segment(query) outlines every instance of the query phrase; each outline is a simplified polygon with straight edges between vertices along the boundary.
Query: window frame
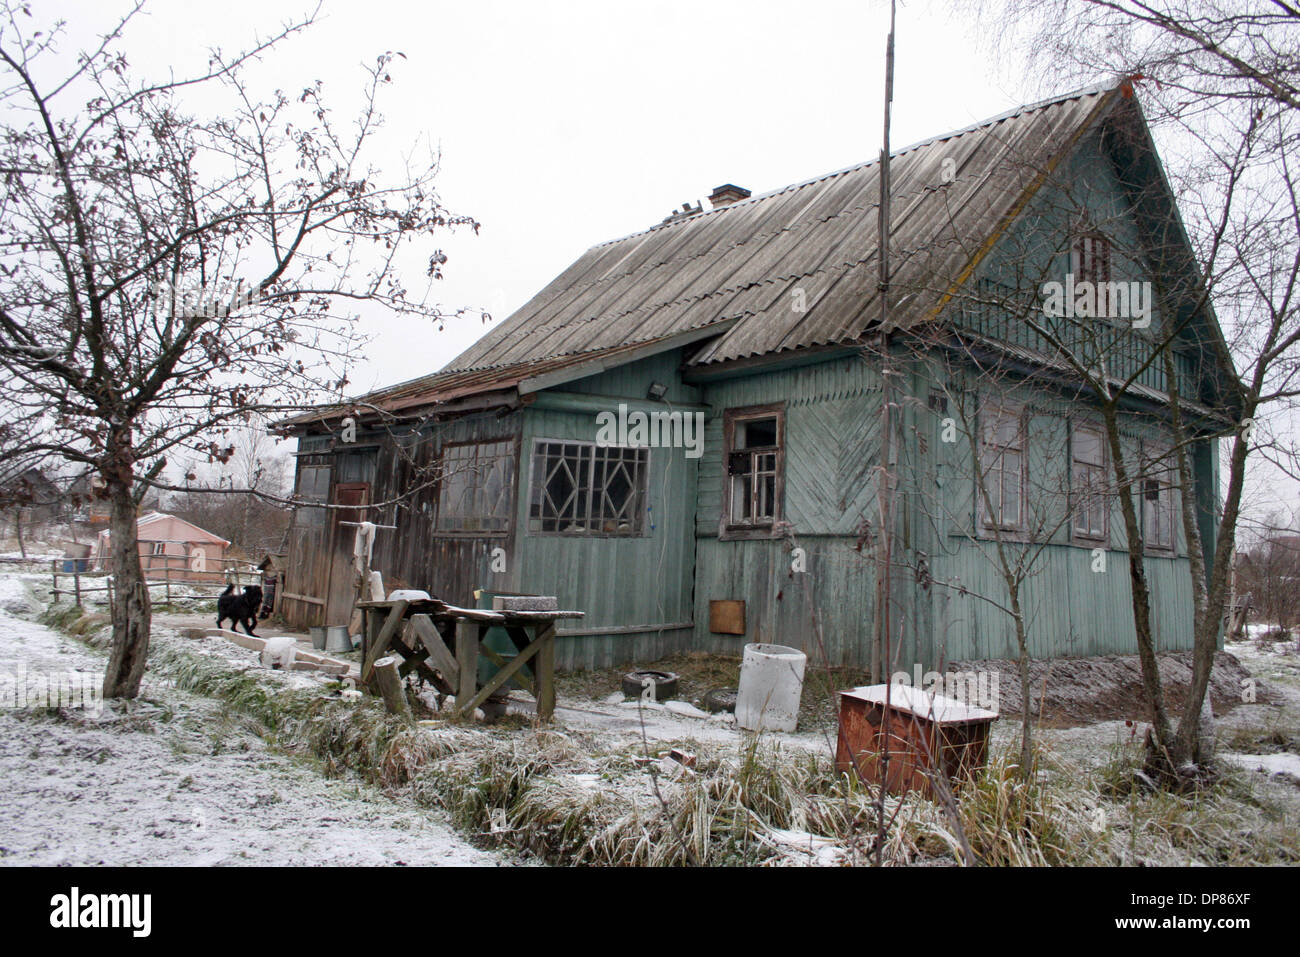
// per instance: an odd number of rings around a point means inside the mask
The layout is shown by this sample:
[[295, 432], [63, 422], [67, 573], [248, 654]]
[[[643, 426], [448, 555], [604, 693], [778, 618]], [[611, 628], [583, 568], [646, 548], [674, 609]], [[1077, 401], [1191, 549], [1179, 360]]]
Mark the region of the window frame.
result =
[[[516, 434], [503, 436], [480, 438], [444, 443], [436, 450], [439, 470], [433, 498], [432, 536], [440, 538], [506, 538], [510, 536], [516, 520], [519, 467], [519, 438]], [[442, 469], [449, 449], [503, 445], [508, 447], [508, 453], [495, 458], [508, 460], [512, 465], [505, 514], [505, 527], [501, 529], [453, 529], [443, 528], [443, 497], [446, 477]], [[412, 444], [418, 447], [418, 439]]]
[[[297, 459], [294, 492], [295, 500], [293, 526], [300, 529], [325, 529], [329, 524], [329, 506], [334, 489], [335, 462], [333, 453], [326, 451], [315, 451], [307, 453], [300, 453]], [[323, 471], [329, 474], [323, 493], [319, 498], [307, 499], [303, 497], [303, 480], [308, 470], [318, 473]], [[313, 489], [318, 485], [313, 481]]]
[[[981, 405], [979, 416], [979, 445], [977, 457], [977, 467], [979, 471], [974, 489], [976, 509], [977, 528], [987, 538], [995, 532], [1022, 535], [1027, 534], [1028, 451], [1027, 406], [1019, 403], [996, 404], [986, 403]], [[1013, 449], [1019, 456], [1017, 475], [1019, 491], [1017, 520], [1011, 524], [1003, 520], [1004, 486], [1000, 480], [997, 489], [997, 522], [988, 514], [984, 496], [979, 486], [984, 483], [990, 501], [993, 497], [993, 489], [988, 487], [988, 478], [992, 469], [986, 466], [985, 451], [989, 446], [987, 417], [991, 411], [1000, 417], [1015, 417], [1018, 445]], [[999, 466], [997, 470], [1000, 476], [1008, 475], [1008, 470]], [[1004, 453], [1012, 446], [996, 446]]]
[[[649, 507], [651, 486], [652, 451], [649, 446], [617, 445], [602, 445], [594, 441], [536, 436], [530, 442], [528, 495], [524, 526], [525, 533], [531, 536], [577, 539], [592, 539], [601, 538], [622, 540], [654, 538], [647, 512]], [[629, 450], [638, 453], [638, 475], [634, 477], [632, 493], [640, 496], [641, 502], [632, 514], [637, 518], [632, 532], [623, 532], [586, 529], [578, 531], [551, 530], [535, 527], [535, 522], [543, 522], [545, 518], [534, 518], [532, 511], [534, 494], [538, 487], [538, 448], [545, 444], [582, 447], [592, 450], [586, 469], [588, 483], [587, 516], [585, 520], [589, 525], [593, 522], [592, 507], [597, 498], [595, 486], [596, 453], [603, 449]], [[643, 478], [643, 485], [638, 489], [637, 477]], [[546, 495], [544, 485], [541, 494]]]
[[[1070, 421], [1070, 469], [1069, 473], [1070, 511], [1070, 533], [1071, 541], [1089, 546], [1108, 545], [1110, 537], [1111, 501], [1105, 490], [1108, 485], [1110, 457], [1104, 424], [1090, 419]], [[1079, 524], [1080, 494], [1087, 494], [1080, 489], [1079, 475], [1081, 467], [1100, 472], [1101, 490], [1097, 493], [1100, 500], [1101, 531], [1097, 533], [1090, 528], [1082, 529]], [[1100, 455], [1100, 463], [1084, 462], [1077, 457], [1077, 435], [1083, 431], [1096, 433]]]
[[[1144, 552], [1166, 557], [1175, 557], [1178, 552], [1178, 514], [1179, 502], [1175, 495], [1177, 478], [1176, 466], [1171, 462], [1157, 469], [1153, 469], [1154, 464], [1165, 462], [1173, 456], [1173, 446], [1143, 441], [1141, 445], [1142, 465], [1138, 490], [1141, 507], [1142, 536]], [[1168, 516], [1168, 542], [1153, 542], [1150, 526], [1153, 512], [1162, 511]], [[1153, 481], [1157, 483], [1157, 499], [1153, 502], [1147, 496], [1147, 484]]]
[[[784, 488], [786, 437], [786, 403], [765, 404], [724, 409], [721, 473], [722, 482], [721, 511], [719, 522], [719, 539], [770, 538], [779, 536], [784, 514]], [[773, 490], [773, 515], [769, 521], [733, 522], [733, 476], [729, 470], [731, 455], [747, 451], [752, 455], [775, 454]], [[744, 422], [774, 418], [776, 426], [776, 442], [774, 446], [765, 446], [749, 450], [735, 448], [736, 427]], [[750, 475], [757, 474], [752, 467], [752, 457]]]
[[1106, 235], [1096, 230], [1087, 230], [1076, 233], [1071, 239], [1070, 254], [1070, 271], [1073, 275], [1076, 289], [1079, 283], [1088, 282], [1093, 283], [1095, 312], [1091, 318], [1112, 318], [1112, 304], [1106, 295], [1113, 276], [1112, 266], [1114, 246]]

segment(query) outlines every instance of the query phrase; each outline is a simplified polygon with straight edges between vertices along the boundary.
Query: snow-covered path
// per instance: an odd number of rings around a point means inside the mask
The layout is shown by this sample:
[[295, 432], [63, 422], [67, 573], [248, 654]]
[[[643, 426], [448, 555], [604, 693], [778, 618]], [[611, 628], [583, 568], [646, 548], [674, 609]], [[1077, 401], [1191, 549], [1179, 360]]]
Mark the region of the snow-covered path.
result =
[[[130, 712], [107, 706], [100, 712], [66, 708], [59, 712], [0, 707], [0, 865], [314, 865], [442, 864], [491, 866], [506, 862], [498, 855], [475, 849], [456, 834], [438, 814], [394, 802], [366, 785], [326, 779], [304, 764], [268, 748], [246, 721], [210, 700], [146, 678], [140, 702]], [[13, 616], [26, 599], [10, 579], [0, 576], [0, 674], [75, 669], [102, 675], [104, 657], [49, 628]]]

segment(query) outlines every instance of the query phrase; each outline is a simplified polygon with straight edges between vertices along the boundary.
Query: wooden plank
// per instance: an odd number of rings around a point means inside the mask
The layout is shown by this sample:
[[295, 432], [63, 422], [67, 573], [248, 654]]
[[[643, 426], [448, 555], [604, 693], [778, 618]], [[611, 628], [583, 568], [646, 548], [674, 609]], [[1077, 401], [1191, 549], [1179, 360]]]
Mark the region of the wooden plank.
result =
[[285, 591], [281, 594], [281, 598], [323, 606], [326, 604], [325, 600], [314, 597]]
[[363, 644], [361, 657], [363, 662], [369, 659], [369, 651], [376, 643], [384, 622], [385, 614], [378, 609], [364, 609], [365, 621], [366, 628], [363, 632]]
[[[554, 644], [549, 641], [536, 640], [493, 676], [465, 705], [461, 706], [461, 700], [458, 696], [458, 710], [463, 714], [470, 714], [517, 673], [543, 646]], [[462, 688], [464, 685], [464, 676], [462, 672]]]
[[429, 616], [424, 614], [411, 615], [410, 621], [412, 630], [428, 652], [434, 668], [441, 672], [454, 689], [458, 685], [460, 672], [459, 665], [440, 634], [434, 626]]
[[[504, 628], [506, 633], [516, 648], [516, 650], [521, 652], [526, 649], [532, 640], [529, 636], [525, 628], [517, 625]], [[528, 667], [530, 672], [535, 674], [535, 662], [530, 662]]]
[[477, 673], [480, 633], [479, 625], [470, 621], [459, 621], [456, 627], [456, 651], [459, 674], [457, 697], [458, 711], [467, 712], [461, 705], [474, 697], [477, 684]]
[[[485, 645], [480, 647], [480, 653], [500, 668], [507, 667], [508, 660], [503, 656]], [[514, 680], [520, 684], [530, 695], [534, 694], [532, 681], [521, 672], [515, 675]], [[526, 667], [531, 671], [531, 662]]]
[[539, 649], [534, 670], [536, 678], [535, 683], [536, 688], [537, 714], [542, 720], [548, 720], [553, 717], [556, 701], [554, 681], [555, 667], [555, 627], [553, 623], [542, 627], [534, 642]]
[[374, 665], [374, 661], [384, 653], [402, 621], [410, 603], [404, 600], [400, 600], [393, 604], [373, 646], [368, 650], [368, 654], [361, 678], [363, 683], [368, 683]]

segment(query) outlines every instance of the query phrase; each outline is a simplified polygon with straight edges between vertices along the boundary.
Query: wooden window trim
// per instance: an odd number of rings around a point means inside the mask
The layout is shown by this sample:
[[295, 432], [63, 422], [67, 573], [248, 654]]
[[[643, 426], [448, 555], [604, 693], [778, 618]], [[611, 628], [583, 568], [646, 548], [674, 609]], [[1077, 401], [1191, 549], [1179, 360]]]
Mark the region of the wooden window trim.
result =
[[[979, 471], [974, 489], [975, 499], [976, 527], [980, 537], [992, 538], [996, 532], [1011, 536], [1018, 541], [1027, 540], [1028, 531], [1027, 522], [1028, 465], [1029, 453], [1028, 448], [1027, 407], [1022, 404], [997, 405], [982, 404], [978, 420], [978, 435], [979, 445], [977, 459]], [[1016, 522], [993, 522], [985, 511], [984, 497], [980, 490], [981, 483], [987, 488], [987, 474], [984, 463], [984, 451], [986, 444], [986, 424], [985, 417], [990, 411], [1000, 415], [1014, 415], [1017, 423], [1018, 451], [1020, 457], [1019, 480], [1019, 515]], [[999, 485], [999, 520], [1002, 504]]]
[[[1108, 547], [1110, 541], [1111, 499], [1103, 490], [1109, 479], [1110, 455], [1104, 424], [1090, 419], [1070, 421], [1069, 452], [1069, 475], [1070, 537], [1072, 542], [1089, 547]], [[1074, 510], [1079, 506], [1076, 496], [1080, 493], [1076, 485], [1076, 467], [1077, 463], [1101, 469], [1103, 484], [1101, 517], [1102, 529], [1100, 535], [1091, 535], [1078, 529]], [[1076, 456], [1076, 436], [1081, 429], [1097, 432], [1101, 451], [1101, 464], [1080, 463]]]
[[[520, 435], [514, 434], [492, 438], [474, 439], [444, 443], [436, 450], [440, 469], [446, 452], [449, 448], [510, 443], [514, 470], [512, 478], [506, 528], [502, 530], [456, 530], [440, 528], [442, 496], [442, 476], [433, 484], [433, 497], [434, 513], [430, 531], [431, 537], [451, 539], [505, 539], [511, 536], [517, 517], [520, 464]], [[423, 439], [415, 439], [412, 444], [417, 447]]]
[[[1139, 478], [1138, 495], [1141, 512], [1142, 533], [1144, 553], [1158, 557], [1178, 557], [1180, 499], [1175, 494], [1178, 477], [1175, 465], [1171, 460], [1166, 468], [1156, 475], [1148, 475], [1153, 463], [1167, 461], [1173, 457], [1173, 446], [1160, 443], [1142, 441], [1140, 448], [1142, 468]], [[1169, 525], [1169, 544], [1157, 544], [1152, 542], [1148, 526], [1148, 513], [1145, 484], [1153, 477], [1156, 481], [1167, 480], [1158, 493], [1168, 497], [1167, 505]]]
[[[765, 540], [780, 537], [784, 513], [784, 481], [786, 440], [786, 403], [773, 403], [764, 405], [737, 407], [724, 410], [721, 480], [722, 484], [721, 509], [719, 520], [719, 540]], [[762, 418], [775, 418], [777, 435], [774, 489], [774, 514], [771, 523], [734, 523], [730, 521], [732, 510], [731, 482], [727, 464], [733, 451], [735, 427], [739, 423]]]

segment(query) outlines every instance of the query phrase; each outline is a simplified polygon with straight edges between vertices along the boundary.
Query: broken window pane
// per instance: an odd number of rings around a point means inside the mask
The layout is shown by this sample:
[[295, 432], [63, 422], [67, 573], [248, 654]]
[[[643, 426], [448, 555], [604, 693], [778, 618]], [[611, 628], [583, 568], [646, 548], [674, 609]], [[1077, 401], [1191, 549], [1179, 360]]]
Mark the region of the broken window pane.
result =
[[728, 522], [732, 526], [771, 525], [776, 521], [779, 509], [778, 478], [780, 467], [780, 419], [776, 414], [734, 419], [731, 423], [726, 462], [730, 483], [728, 491], [730, 504]]

